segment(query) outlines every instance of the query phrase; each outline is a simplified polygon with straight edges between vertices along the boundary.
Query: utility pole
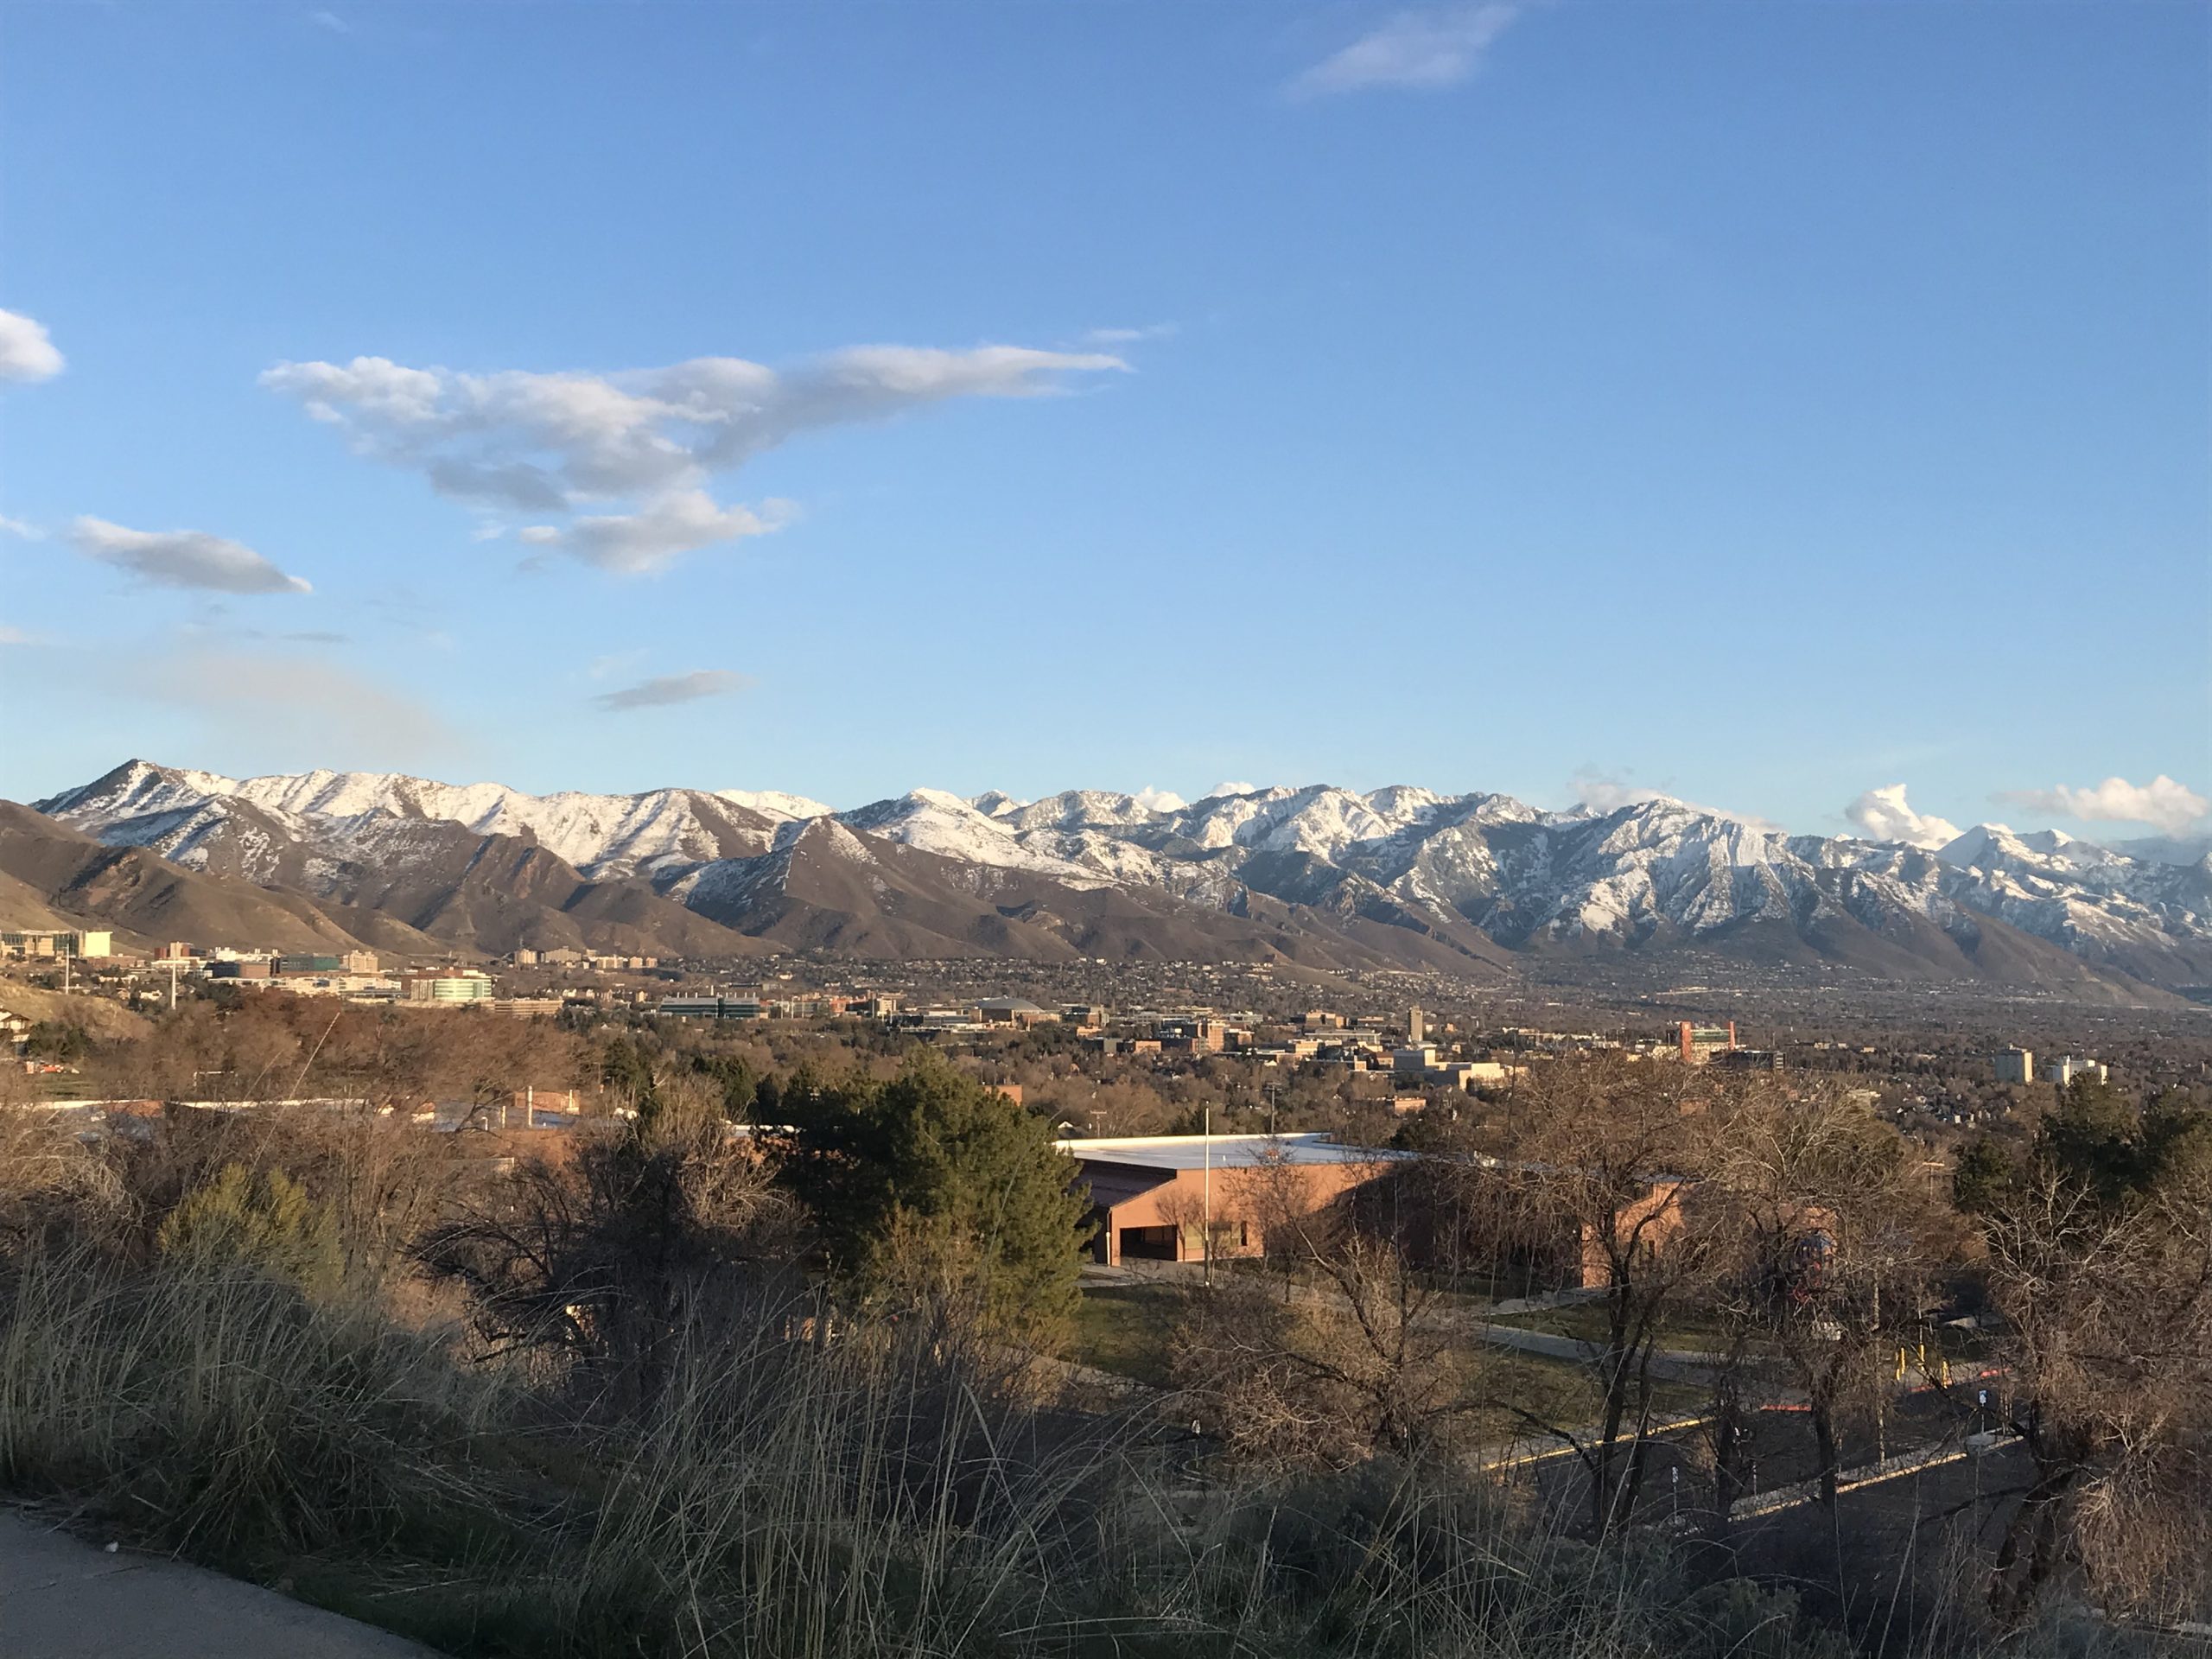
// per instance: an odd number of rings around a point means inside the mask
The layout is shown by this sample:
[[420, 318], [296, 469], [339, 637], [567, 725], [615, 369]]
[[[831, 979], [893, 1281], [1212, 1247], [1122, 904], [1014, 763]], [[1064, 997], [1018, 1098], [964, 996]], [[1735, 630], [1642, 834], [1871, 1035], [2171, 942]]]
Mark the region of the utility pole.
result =
[[1205, 1161], [1204, 1195], [1204, 1217], [1202, 1226], [1203, 1246], [1205, 1252], [1204, 1283], [1210, 1288], [1211, 1282], [1211, 1248], [1212, 1241], [1211, 1217], [1211, 1106], [1204, 1108], [1202, 1122]]
[[[1878, 1375], [1874, 1391], [1878, 1465], [1886, 1460], [1886, 1393]], [[1878, 1271], [1872, 1287], [1873, 1324], [1878, 1341], [1882, 1332], [1881, 1313], [1880, 1279]]]

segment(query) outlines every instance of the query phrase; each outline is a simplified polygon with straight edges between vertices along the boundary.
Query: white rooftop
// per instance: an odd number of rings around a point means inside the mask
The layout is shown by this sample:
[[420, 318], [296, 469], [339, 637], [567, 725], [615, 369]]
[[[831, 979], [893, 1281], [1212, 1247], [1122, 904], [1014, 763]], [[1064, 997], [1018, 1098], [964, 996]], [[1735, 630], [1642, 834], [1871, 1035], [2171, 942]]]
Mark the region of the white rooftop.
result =
[[1081, 1160], [1166, 1169], [1256, 1166], [1280, 1161], [1294, 1164], [1372, 1163], [1411, 1158], [1416, 1154], [1400, 1151], [1346, 1145], [1321, 1131], [1274, 1135], [1262, 1134], [1237, 1135], [1118, 1137], [1062, 1140], [1056, 1143], [1060, 1150]]

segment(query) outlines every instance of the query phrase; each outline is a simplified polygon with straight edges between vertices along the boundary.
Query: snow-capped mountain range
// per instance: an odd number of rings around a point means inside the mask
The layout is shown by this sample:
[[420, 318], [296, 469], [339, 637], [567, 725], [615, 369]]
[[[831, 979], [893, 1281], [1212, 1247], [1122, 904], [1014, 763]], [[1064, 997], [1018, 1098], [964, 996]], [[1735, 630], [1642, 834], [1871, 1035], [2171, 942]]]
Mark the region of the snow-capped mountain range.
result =
[[[2183, 988], [2212, 983], [2212, 861], [2164, 863], [2062, 836], [1982, 824], [1934, 852], [1897, 842], [1794, 835], [1663, 798], [1602, 810], [1545, 811], [1504, 796], [1396, 786], [1363, 793], [1327, 785], [1223, 794], [1190, 804], [1080, 790], [1028, 801], [925, 789], [842, 812], [788, 793], [669, 789], [630, 795], [528, 795], [498, 785], [450, 785], [403, 776], [328, 772], [241, 779], [134, 761], [35, 809], [106, 845], [143, 848], [188, 869], [377, 909], [376, 893], [404, 887], [425, 927], [425, 871], [461, 880], [494, 845], [550, 854], [586, 893], [561, 910], [653, 903], [683, 906], [745, 937], [773, 941], [764, 906], [787, 928], [810, 880], [807, 926], [899, 904], [840, 875], [829, 906], [826, 871], [874, 861], [876, 886], [904, 894], [906, 949], [926, 954], [940, 933], [983, 950], [1018, 911], [1050, 916], [1039, 936], [1081, 950], [1101, 926], [1141, 942], [1147, 915], [1233, 954], [1274, 950], [1327, 954], [1332, 938], [1424, 964], [1497, 964], [1510, 953], [1696, 946], [1765, 961], [1825, 959], [1897, 975]], [[1251, 933], [1222, 933], [1227, 918]]]

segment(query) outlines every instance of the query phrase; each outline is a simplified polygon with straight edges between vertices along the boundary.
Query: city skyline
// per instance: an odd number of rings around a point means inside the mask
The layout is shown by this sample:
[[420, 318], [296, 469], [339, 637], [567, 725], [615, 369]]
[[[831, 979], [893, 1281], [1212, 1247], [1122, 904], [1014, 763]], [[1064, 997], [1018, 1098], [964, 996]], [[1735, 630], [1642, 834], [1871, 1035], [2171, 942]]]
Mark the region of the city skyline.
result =
[[1920, 838], [1988, 819], [2113, 839], [2206, 832], [2208, 582], [2206, 16], [2198, 11], [1481, 6], [1040, 11], [340, 8], [19, 11], [0, 79], [6, 197], [0, 383], [0, 670], [14, 728], [0, 794], [33, 799], [135, 756], [234, 773], [368, 768], [531, 789], [774, 788], [848, 807], [913, 788], [1209, 791], [1225, 783], [1497, 790], [1547, 807], [1666, 794], [1802, 830]]

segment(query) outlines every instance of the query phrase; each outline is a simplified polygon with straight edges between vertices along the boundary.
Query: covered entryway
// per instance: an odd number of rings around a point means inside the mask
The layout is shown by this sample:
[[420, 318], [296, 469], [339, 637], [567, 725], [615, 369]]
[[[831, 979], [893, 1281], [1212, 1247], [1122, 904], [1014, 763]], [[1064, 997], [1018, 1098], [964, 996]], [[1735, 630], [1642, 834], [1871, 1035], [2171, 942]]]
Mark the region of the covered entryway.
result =
[[1179, 1239], [1181, 1230], [1174, 1225], [1125, 1226], [1118, 1230], [1118, 1259], [1124, 1261], [1135, 1259], [1171, 1261], [1180, 1260]]

